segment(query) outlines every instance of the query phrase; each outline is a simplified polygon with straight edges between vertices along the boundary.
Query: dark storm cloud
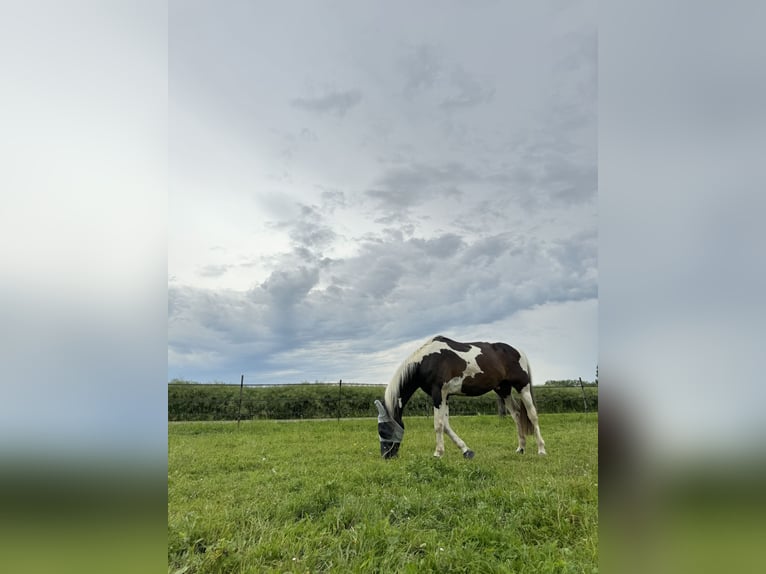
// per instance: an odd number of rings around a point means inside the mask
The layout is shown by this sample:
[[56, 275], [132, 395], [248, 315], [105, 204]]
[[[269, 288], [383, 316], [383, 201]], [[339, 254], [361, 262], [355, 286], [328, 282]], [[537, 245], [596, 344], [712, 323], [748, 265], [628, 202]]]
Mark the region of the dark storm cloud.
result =
[[341, 91], [331, 92], [321, 96], [313, 97], [293, 98], [290, 103], [294, 107], [320, 114], [329, 114], [343, 117], [351, 109], [358, 105], [362, 99], [362, 93], [358, 90]]

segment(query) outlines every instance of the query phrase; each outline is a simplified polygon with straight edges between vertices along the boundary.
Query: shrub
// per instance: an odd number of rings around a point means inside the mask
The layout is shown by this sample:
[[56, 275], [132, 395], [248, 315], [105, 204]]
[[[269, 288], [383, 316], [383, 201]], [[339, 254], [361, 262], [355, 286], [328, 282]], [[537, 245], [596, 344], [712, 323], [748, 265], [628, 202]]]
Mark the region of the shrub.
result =
[[[377, 413], [373, 402], [383, 397], [385, 386], [368, 386], [342, 385], [339, 403], [337, 384], [297, 384], [259, 387], [247, 387], [243, 388], [241, 416], [244, 420], [261, 418], [272, 419], [326, 418], [345, 417], [375, 417]], [[168, 386], [168, 421], [195, 420], [236, 420], [239, 407], [240, 385], [210, 384], [192, 384], [188, 381], [180, 382], [173, 381]], [[534, 387], [536, 405], [541, 413], [583, 412], [583, 390], [578, 387], [557, 387], [548, 385]], [[478, 397], [450, 396], [450, 413], [458, 415], [493, 414], [497, 412], [497, 401], [494, 392]], [[433, 406], [429, 396], [418, 390], [406, 406], [407, 415], [433, 415]], [[589, 413], [598, 411], [598, 386], [586, 386], [584, 390]]]

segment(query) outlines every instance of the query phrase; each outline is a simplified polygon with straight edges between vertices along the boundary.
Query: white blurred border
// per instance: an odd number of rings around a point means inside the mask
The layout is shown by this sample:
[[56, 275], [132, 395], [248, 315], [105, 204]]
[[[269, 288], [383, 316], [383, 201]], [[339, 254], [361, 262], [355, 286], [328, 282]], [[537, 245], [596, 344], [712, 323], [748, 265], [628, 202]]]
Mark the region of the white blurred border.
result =
[[599, 173], [600, 365], [603, 382], [600, 405], [608, 410], [612, 398], [633, 412], [648, 452], [676, 459], [688, 455], [753, 457], [764, 453], [766, 386], [760, 382], [760, 358], [766, 314], [762, 300], [766, 289], [766, 251], [762, 247], [766, 203], [763, 152], [766, 148], [766, 74], [762, 28], [766, 7], [761, 3], [684, 3], [609, 3], [600, 5], [599, 54]]
[[599, 401], [600, 570], [627, 572], [666, 571], [670, 572], [763, 571], [763, 494], [766, 386], [761, 382], [766, 309], [762, 302], [766, 287], [766, 250], [762, 249], [766, 208], [766, 68], [763, 64], [766, 4], [759, 2], [685, 2], [601, 2], [599, 8]]
[[164, 465], [166, 458], [166, 316], [167, 254], [165, 225], [167, 210], [167, 4], [147, 2], [39, 1], [4, 4], [0, 12], [0, 58], [4, 88], [0, 93], [0, 141], [2, 205], [0, 212], [0, 252], [4, 269], [0, 293], [3, 398], [0, 402], [0, 454], [65, 460], [73, 454], [96, 461], [138, 459], [150, 465]]

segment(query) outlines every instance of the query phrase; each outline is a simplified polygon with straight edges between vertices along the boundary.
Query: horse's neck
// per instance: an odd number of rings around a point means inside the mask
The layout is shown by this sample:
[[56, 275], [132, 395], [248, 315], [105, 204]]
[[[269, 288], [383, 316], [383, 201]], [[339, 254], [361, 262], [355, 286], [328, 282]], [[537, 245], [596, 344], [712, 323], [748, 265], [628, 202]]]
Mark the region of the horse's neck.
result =
[[401, 406], [401, 410], [403, 411], [405, 406], [408, 402], [414, 393], [419, 387], [416, 380], [412, 379], [401, 390], [400, 394], [399, 399]]

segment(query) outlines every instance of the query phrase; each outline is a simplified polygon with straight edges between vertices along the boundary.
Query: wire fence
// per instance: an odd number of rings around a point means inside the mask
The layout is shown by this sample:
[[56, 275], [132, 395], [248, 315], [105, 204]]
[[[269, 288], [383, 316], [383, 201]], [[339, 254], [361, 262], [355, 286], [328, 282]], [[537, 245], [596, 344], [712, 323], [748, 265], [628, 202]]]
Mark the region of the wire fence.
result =
[[[364, 417], [377, 417], [374, 401], [383, 397], [385, 385], [361, 385], [345, 383], [330, 384], [324, 383], [285, 385], [244, 385], [241, 378], [240, 385], [218, 384], [168, 383], [168, 417], [169, 421], [201, 420], [306, 419]], [[583, 383], [578, 387], [546, 385], [534, 387], [535, 402], [540, 413], [574, 412], [598, 412], [598, 385], [590, 383]], [[496, 414], [498, 410], [496, 394], [488, 393], [478, 397], [450, 396], [450, 415]], [[433, 405], [429, 396], [417, 391], [406, 405], [407, 416], [433, 416]]]

